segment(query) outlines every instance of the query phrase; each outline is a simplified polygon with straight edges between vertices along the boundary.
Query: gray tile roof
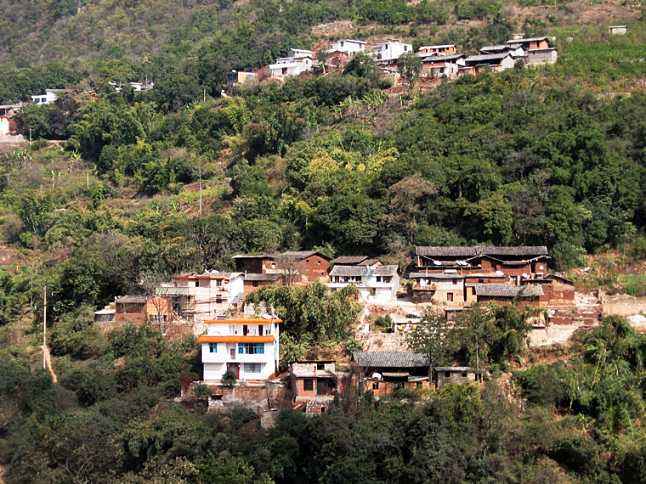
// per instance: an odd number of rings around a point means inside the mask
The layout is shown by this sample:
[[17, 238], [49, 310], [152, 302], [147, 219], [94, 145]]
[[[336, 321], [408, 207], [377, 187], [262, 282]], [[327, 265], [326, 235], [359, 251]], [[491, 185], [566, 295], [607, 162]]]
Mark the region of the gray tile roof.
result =
[[147, 297], [142, 295], [128, 295], [124, 296], [118, 297], [115, 300], [116, 303], [137, 303], [139, 304], [146, 303], [147, 299]]
[[466, 258], [479, 255], [500, 256], [535, 256], [548, 255], [548, 251], [546, 246], [417, 246], [415, 250], [417, 256], [440, 257], [462, 257]]
[[458, 274], [435, 273], [415, 272], [411, 272], [408, 277], [411, 279], [419, 279], [424, 278], [441, 280], [448, 279], [448, 280], [455, 279], [464, 279], [466, 276]]
[[365, 266], [361, 265], [357, 266], [347, 265], [335, 265], [330, 272], [329, 276], [357, 276], [355, 277], [366, 276], [372, 274], [378, 276], [393, 276], [397, 275], [398, 267], [397, 265], [371, 266]]
[[263, 273], [249, 273], [244, 275], [244, 281], [276, 281], [281, 278], [281, 274]]
[[393, 276], [397, 275], [398, 271], [398, 265], [384, 265], [382, 266], [376, 266], [371, 269], [372, 273], [378, 276]]
[[375, 351], [370, 352], [354, 352], [353, 359], [360, 367], [375, 368], [405, 368], [424, 367], [428, 366], [428, 360], [426, 356], [420, 353], [408, 352], [401, 352], [385, 351], [381, 352]]
[[514, 286], [501, 284], [474, 284], [477, 297], [483, 296], [488, 297], [518, 298], [529, 297], [535, 297], [543, 295], [542, 287], [537, 285]]
[[465, 57], [465, 55], [463, 54], [453, 54], [449, 55], [441, 56], [433, 55], [425, 57], [422, 58], [422, 62], [448, 62], [460, 59], [461, 58]]
[[333, 264], [346, 265], [356, 265], [368, 259], [368, 256], [362, 255], [347, 255], [343, 256], [336, 257], [332, 262]]
[[355, 266], [339, 265], [335, 265], [330, 272], [329, 276], [355, 276], [360, 277], [367, 273], [367, 267], [363, 266]]
[[504, 53], [490, 54], [486, 54], [469, 56], [464, 60], [468, 63], [488, 62], [491, 61], [502, 61], [506, 57], [510, 55], [507, 51]]
[[491, 51], [498, 51], [507, 50], [511, 48], [507, 45], [502, 44], [504, 45], [494, 45], [484, 46], [480, 48], [481, 53], [482, 52]]
[[548, 38], [547, 36], [541, 36], [539, 37], [532, 37], [528, 38], [516, 39], [509, 40], [508, 39], [507, 44], [519, 44], [538, 41], [545, 40], [549, 39]]
[[330, 259], [319, 252], [311, 250], [304, 251], [287, 251], [280, 253], [247, 254], [238, 254], [231, 257], [234, 259], [276, 259], [283, 258], [304, 259], [311, 256], [316, 254], [327, 259]]

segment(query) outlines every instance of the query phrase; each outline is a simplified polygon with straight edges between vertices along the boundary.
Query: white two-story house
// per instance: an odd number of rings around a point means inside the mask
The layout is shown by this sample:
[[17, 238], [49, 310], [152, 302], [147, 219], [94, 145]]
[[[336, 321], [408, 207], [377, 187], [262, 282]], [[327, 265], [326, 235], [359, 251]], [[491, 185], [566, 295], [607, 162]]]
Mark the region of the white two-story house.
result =
[[196, 339], [201, 348], [201, 357], [203, 365], [203, 379], [205, 383], [218, 384], [227, 373], [231, 374], [239, 381], [244, 382], [266, 380], [272, 376], [278, 370], [280, 345], [279, 328], [282, 320], [273, 315], [253, 316], [247, 315], [237, 318], [205, 320], [206, 334], [201, 335]]
[[366, 42], [358, 40], [350, 39], [343, 39], [335, 41], [327, 51], [328, 53], [339, 52], [350, 54], [354, 54], [366, 51], [365, 50]]
[[64, 94], [67, 91], [63, 89], [46, 89], [44, 94], [34, 95], [31, 96], [32, 102], [34, 104], [42, 105], [46, 105], [54, 103], [59, 97], [59, 96]]
[[278, 58], [274, 64], [270, 64], [269, 67], [270, 73], [272, 78], [281, 79], [291, 76], [297, 76], [304, 72], [308, 72], [312, 70], [313, 62], [313, 52], [309, 50], [290, 48], [291, 56], [288, 57]]
[[157, 295], [170, 300], [173, 313], [183, 319], [198, 322], [224, 315], [232, 310], [237, 310], [243, 302], [244, 288], [244, 275], [240, 273], [227, 273], [214, 270], [200, 274], [190, 273], [175, 275], [170, 283], [163, 283], [157, 290]]
[[330, 281], [327, 286], [333, 291], [341, 289], [350, 285], [354, 285], [359, 290], [359, 298], [363, 303], [382, 304], [388, 304], [396, 302], [397, 295], [400, 285], [397, 265], [348, 266], [342, 265], [335, 265], [330, 273]]
[[376, 45], [373, 52], [375, 59], [378, 63], [388, 63], [396, 61], [400, 57], [405, 54], [413, 52], [412, 45], [400, 42], [401, 41], [388, 41]]

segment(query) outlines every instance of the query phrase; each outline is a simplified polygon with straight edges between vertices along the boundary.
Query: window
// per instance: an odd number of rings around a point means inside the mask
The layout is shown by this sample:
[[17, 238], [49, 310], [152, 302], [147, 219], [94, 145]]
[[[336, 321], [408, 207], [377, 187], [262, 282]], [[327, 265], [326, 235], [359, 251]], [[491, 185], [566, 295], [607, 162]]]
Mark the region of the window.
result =
[[245, 363], [244, 366], [244, 371], [245, 373], [254, 374], [258, 374], [261, 372], [262, 364], [258, 363]]
[[373, 390], [378, 390], [379, 388], [379, 382], [373, 382], [372, 387]]
[[247, 325], [243, 325], [243, 335], [245, 335], [245, 337], [248, 333], [248, 327]]
[[445, 373], [445, 377], [448, 378], [450, 378], [451, 374], [449, 371], [446, 371]]
[[238, 343], [238, 354], [264, 354], [264, 343]]
[[462, 372], [462, 377], [466, 378], [467, 376], [467, 372]]
[[370, 292], [369, 290], [371, 296], [375, 296], [376, 294], [376, 288], [370, 288]]
[[223, 299], [222, 301], [222, 296], [219, 294], [217, 294], [216, 297], [216, 303], [218, 304], [222, 303]]
[[452, 302], [453, 300], [453, 294], [454, 293], [450, 292], [448, 293], [447, 294], [447, 301]]
[[325, 364], [323, 363], [318, 363], [316, 364], [317, 366], [317, 370], [324, 370], [325, 368]]
[[212, 353], [217, 353], [217, 343], [209, 343], [209, 352]]
[[258, 335], [262, 336], [264, 333], [264, 326], [262, 325], [258, 325]]
[[313, 391], [313, 379], [311, 378], [305, 378], [303, 381], [303, 387], [305, 391]]
[[252, 286], [254, 287], [258, 287], [259, 284], [258, 281], [252, 281]]
[[453, 279], [452, 281], [453, 285], [457, 285], [458, 284], [458, 280], [457, 279]]

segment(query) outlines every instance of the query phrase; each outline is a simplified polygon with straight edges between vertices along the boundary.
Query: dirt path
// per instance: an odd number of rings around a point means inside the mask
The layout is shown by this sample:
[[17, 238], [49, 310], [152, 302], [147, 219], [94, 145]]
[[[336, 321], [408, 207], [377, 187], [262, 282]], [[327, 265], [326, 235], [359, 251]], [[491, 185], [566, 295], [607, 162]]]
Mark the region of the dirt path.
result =
[[49, 373], [53, 383], [58, 383], [58, 379], [51, 362], [51, 355], [49, 349], [45, 344], [43, 347], [42, 345], [43, 352], [44, 354], [45, 364]]

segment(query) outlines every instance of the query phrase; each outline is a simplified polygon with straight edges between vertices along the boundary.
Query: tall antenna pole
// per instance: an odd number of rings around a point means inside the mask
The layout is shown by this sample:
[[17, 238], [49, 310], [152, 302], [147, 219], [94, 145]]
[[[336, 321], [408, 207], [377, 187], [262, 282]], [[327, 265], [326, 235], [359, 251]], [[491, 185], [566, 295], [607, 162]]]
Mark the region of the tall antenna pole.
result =
[[46, 329], [47, 307], [47, 289], [45, 284], [43, 291], [43, 369], [47, 369], [46, 358], [46, 353], [47, 349], [46, 344]]
[[202, 188], [202, 172], [201, 163], [200, 161], [199, 168], [199, 215], [201, 218], [202, 214], [203, 203]]

